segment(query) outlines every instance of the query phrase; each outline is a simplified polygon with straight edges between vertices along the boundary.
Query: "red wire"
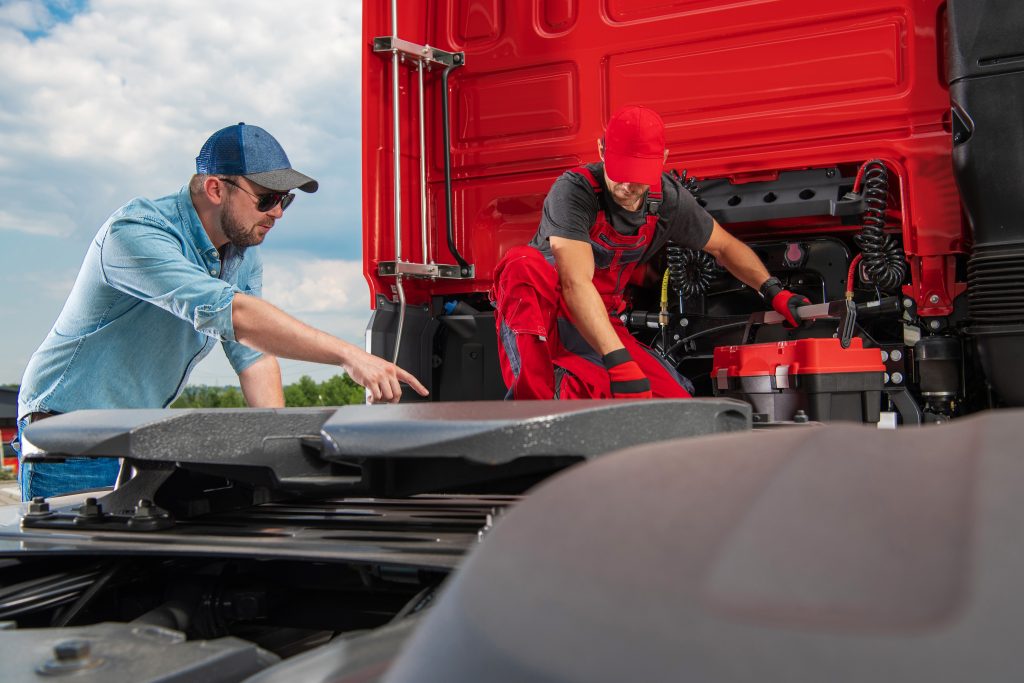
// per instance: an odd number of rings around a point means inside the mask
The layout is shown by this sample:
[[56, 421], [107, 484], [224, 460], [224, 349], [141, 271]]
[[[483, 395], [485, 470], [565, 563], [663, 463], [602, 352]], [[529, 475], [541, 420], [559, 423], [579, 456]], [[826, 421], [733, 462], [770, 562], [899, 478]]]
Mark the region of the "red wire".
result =
[[848, 295], [852, 295], [854, 282], [854, 276], [858, 265], [862, 258], [862, 254], [858, 253], [852, 260], [848, 270], [846, 293]]

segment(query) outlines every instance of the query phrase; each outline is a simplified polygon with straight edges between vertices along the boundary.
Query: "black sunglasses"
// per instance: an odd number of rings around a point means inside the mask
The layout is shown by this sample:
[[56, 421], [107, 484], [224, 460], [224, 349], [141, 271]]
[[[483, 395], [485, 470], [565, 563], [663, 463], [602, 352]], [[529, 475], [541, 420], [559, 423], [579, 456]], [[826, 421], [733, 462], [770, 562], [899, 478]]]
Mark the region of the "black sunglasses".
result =
[[235, 182], [227, 178], [218, 178], [223, 182], [227, 183], [245, 192], [257, 200], [256, 209], [261, 212], [269, 212], [280, 203], [283, 212], [291, 204], [295, 197], [294, 193], [271, 192], [258, 195], [249, 191]]

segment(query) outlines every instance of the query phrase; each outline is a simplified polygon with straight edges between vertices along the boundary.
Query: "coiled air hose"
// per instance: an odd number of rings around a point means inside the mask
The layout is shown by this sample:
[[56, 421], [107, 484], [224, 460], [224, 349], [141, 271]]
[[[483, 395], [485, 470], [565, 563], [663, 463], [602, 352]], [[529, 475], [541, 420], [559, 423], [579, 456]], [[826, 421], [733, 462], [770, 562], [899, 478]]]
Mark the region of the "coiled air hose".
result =
[[863, 254], [863, 265], [867, 280], [882, 290], [891, 291], [898, 289], [906, 275], [906, 259], [901, 245], [890, 235], [885, 232], [885, 220], [888, 190], [888, 172], [882, 160], [873, 159], [863, 163], [857, 175], [853, 190], [854, 194], [859, 194], [862, 187], [864, 207], [861, 232], [854, 236], [853, 241]]
[[672, 289], [687, 298], [705, 294], [709, 289], [715, 270], [715, 260], [709, 253], [699, 250], [685, 249], [671, 242], [666, 247], [666, 255], [668, 279]]

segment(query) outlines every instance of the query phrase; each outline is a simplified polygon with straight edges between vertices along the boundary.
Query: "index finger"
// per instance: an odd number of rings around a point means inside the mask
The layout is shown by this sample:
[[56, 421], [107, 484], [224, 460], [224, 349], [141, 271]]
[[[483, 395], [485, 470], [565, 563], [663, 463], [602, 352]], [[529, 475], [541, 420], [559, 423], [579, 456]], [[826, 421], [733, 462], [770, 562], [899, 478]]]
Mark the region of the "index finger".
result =
[[401, 368], [396, 367], [397, 369], [397, 375], [399, 379], [407, 384], [423, 397], [429, 395], [429, 391], [419, 382], [415, 376]]

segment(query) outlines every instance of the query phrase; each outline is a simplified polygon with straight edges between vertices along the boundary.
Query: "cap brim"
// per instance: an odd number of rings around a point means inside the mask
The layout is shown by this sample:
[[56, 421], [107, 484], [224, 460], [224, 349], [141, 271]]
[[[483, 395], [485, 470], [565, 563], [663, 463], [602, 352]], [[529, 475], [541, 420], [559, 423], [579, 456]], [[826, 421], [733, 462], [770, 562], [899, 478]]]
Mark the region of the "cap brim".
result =
[[272, 191], [281, 192], [286, 192], [296, 189], [309, 193], [317, 192], [319, 182], [290, 168], [286, 168], [262, 173], [247, 174], [242, 176], [253, 182]]
[[661, 183], [661, 177], [664, 166], [664, 160], [662, 156], [656, 157], [637, 157], [617, 154], [606, 150], [605, 155], [605, 168], [608, 178], [618, 183], [635, 183], [658, 187]]

